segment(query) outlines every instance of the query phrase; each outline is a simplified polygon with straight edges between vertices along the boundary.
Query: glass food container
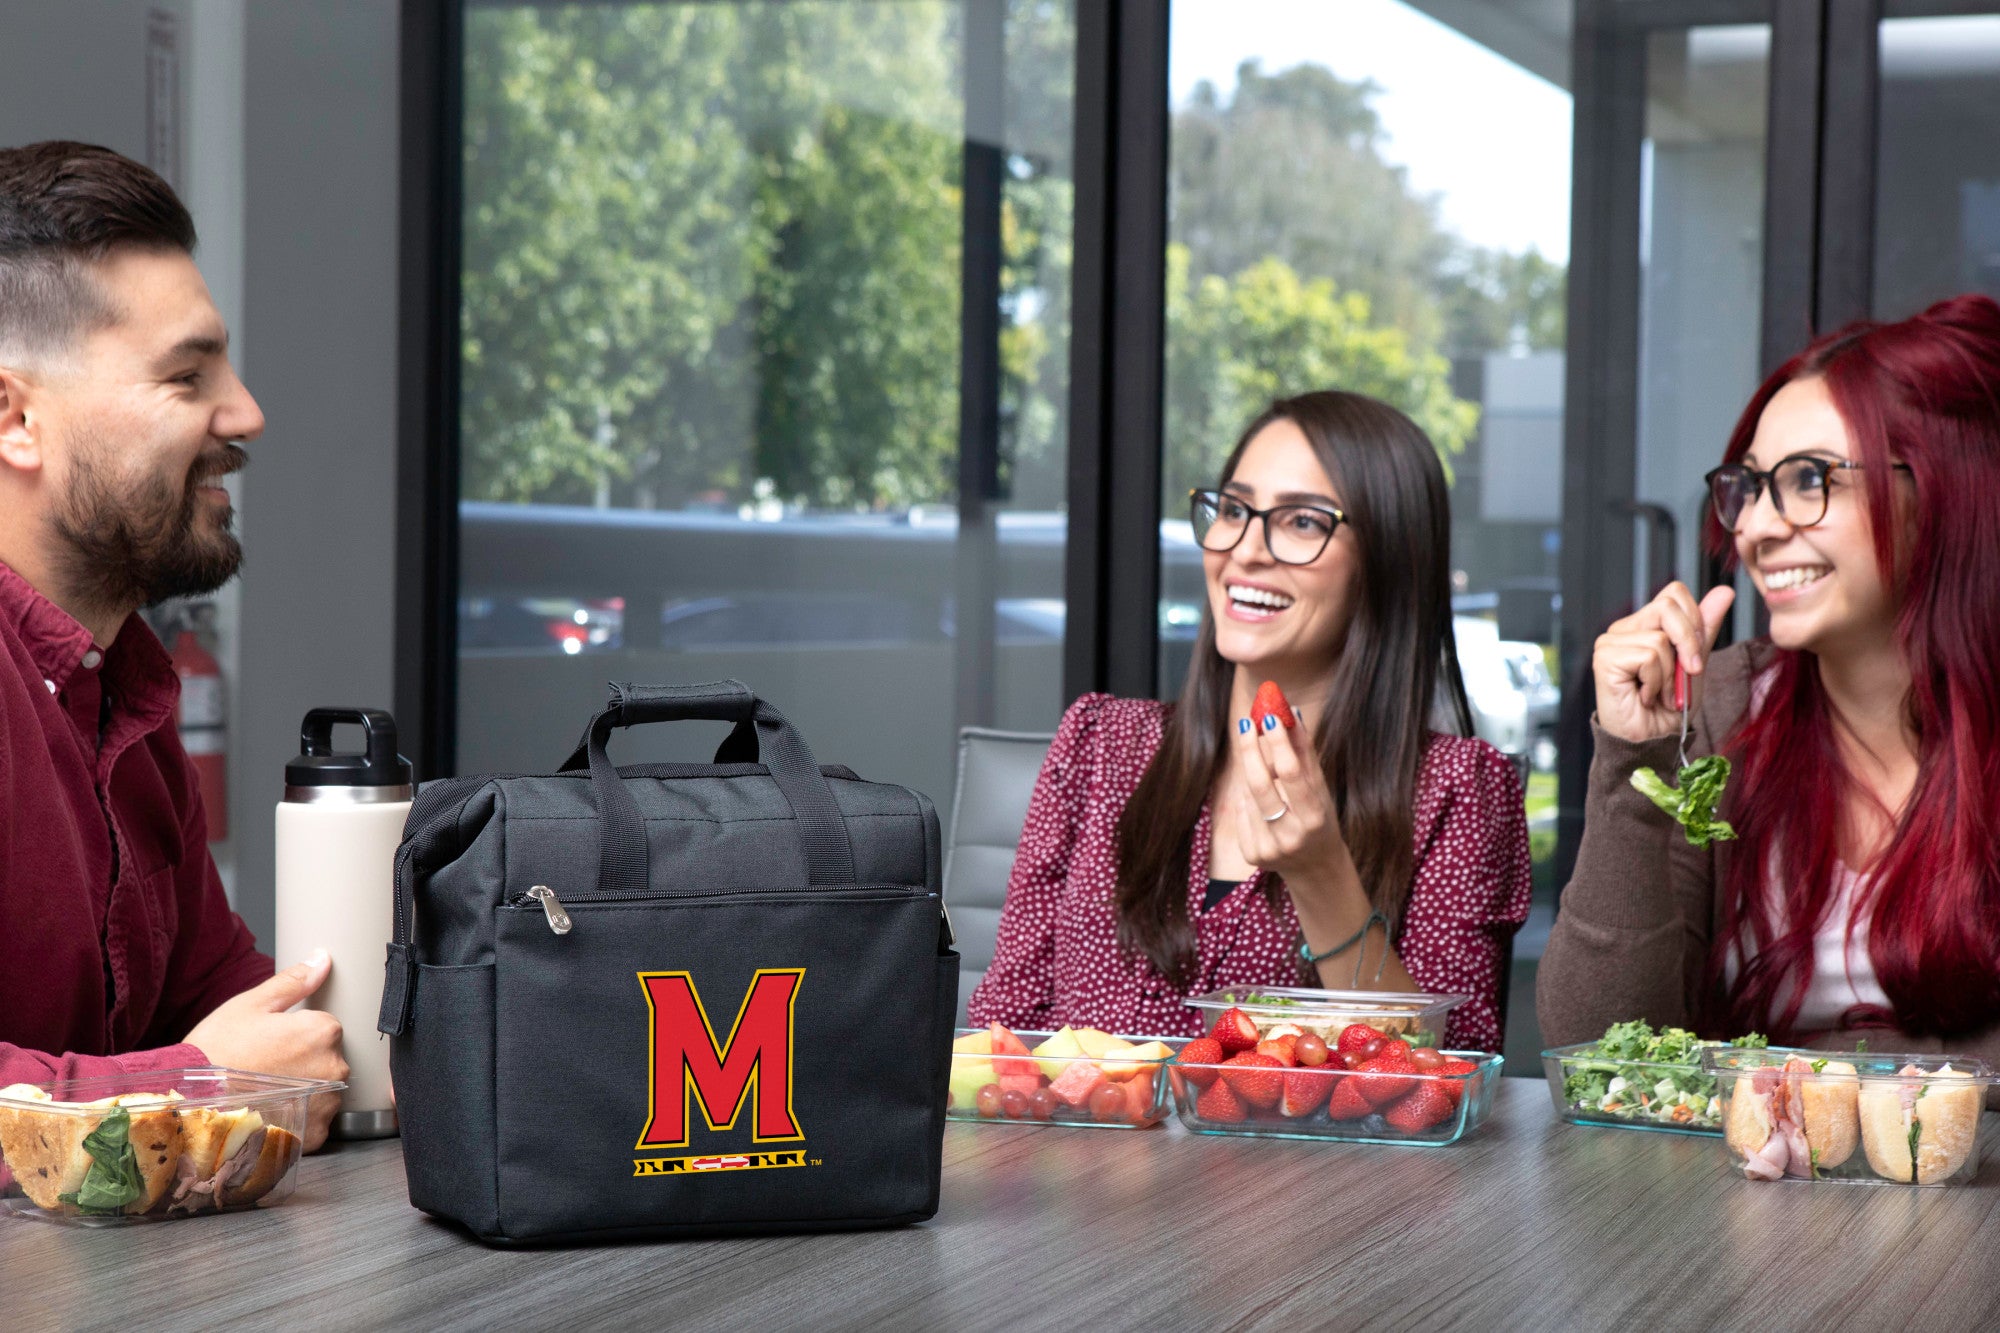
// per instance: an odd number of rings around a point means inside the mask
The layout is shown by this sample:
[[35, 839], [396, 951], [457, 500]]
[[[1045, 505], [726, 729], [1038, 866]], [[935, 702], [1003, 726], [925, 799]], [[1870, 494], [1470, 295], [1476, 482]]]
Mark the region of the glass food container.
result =
[[1064, 1028], [1056, 1032], [1011, 1032], [997, 1023], [988, 1029], [958, 1029], [953, 1049], [947, 1118], [955, 1120], [1030, 1123], [1124, 1129], [1144, 1128], [1164, 1121], [1168, 1111], [1163, 1066], [1186, 1038], [1121, 1037], [1091, 1029]]
[[1490, 1112], [1503, 1061], [1500, 1055], [1477, 1052], [1442, 1052], [1446, 1057], [1471, 1067], [1459, 1072], [1349, 1070], [1337, 1063], [1279, 1069], [1175, 1061], [1167, 1069], [1180, 1123], [1196, 1133], [1406, 1145], [1438, 1146], [1455, 1143], [1475, 1130]]
[[1968, 1183], [1977, 1175], [1984, 1146], [1982, 1129], [1985, 1094], [1997, 1077], [1986, 1061], [1945, 1055], [1713, 1049], [1704, 1052], [1704, 1066], [1716, 1076], [1723, 1101], [1723, 1145], [1733, 1170], [1752, 1180], [1882, 1184], [1948, 1185]]
[[212, 1066], [0, 1087], [0, 1211], [73, 1225], [100, 1226], [204, 1216], [276, 1204], [291, 1194], [312, 1095], [341, 1090], [345, 1083], [259, 1075]]

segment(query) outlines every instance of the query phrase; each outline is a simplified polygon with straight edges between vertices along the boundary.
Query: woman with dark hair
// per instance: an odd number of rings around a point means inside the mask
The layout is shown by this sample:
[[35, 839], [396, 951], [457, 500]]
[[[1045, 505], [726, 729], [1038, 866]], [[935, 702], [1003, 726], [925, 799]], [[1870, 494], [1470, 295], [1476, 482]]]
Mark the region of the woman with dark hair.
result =
[[[1224, 466], [1220, 489], [1192, 494], [1193, 531], [1202, 548], [1208, 599], [1192, 663], [1177, 704], [1087, 694], [1067, 710], [1036, 785], [1001, 916], [994, 963], [968, 1003], [973, 1020], [1038, 1029], [1074, 1022], [1120, 1032], [1174, 1035], [1201, 1030], [1185, 996], [1231, 985], [1301, 984], [1469, 995], [1447, 1021], [1447, 1045], [1498, 1050], [1505, 947], [1529, 909], [1530, 869], [1522, 793], [1511, 764], [1487, 743], [1429, 729], [1440, 697], [1462, 732], [1471, 728], [1451, 630], [1448, 500], [1442, 468], [1427, 436], [1401, 412], [1358, 394], [1320, 391], [1276, 402], [1248, 427]], [[1268, 681], [1297, 709], [1255, 706]]]
[[[1769, 609], [1769, 637], [1709, 653], [1734, 590], [1714, 588], [1699, 601], [1679, 583], [1609, 629], [1595, 644], [1596, 742], [1579, 857], [1539, 974], [1539, 1019], [1552, 1042], [1595, 1038], [1610, 1022], [1641, 1018], [1721, 1035], [1760, 1030], [1776, 1041], [1846, 1047], [1863, 1034], [1876, 1050], [1945, 1049], [2000, 1057], [2000, 558], [2000, 305], [1965, 295], [1897, 323], [1859, 323], [1816, 341], [1764, 382], [1742, 415], [1711, 481], [1710, 545], [1744, 568]], [[1734, 765], [1721, 808], [1737, 838], [1698, 849], [1628, 781], [1638, 765], [1673, 772], [1682, 717], [1673, 704], [1675, 662], [1695, 681], [1687, 753], [1723, 753]]]

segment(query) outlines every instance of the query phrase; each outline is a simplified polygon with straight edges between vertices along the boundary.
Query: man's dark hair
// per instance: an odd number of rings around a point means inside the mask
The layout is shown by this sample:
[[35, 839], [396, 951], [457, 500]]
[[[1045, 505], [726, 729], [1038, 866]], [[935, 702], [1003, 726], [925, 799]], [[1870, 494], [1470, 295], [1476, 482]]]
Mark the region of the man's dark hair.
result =
[[48, 141], [0, 151], [0, 357], [57, 355], [69, 349], [80, 335], [114, 321], [118, 315], [88, 269], [120, 248], [192, 253], [197, 240], [192, 219], [170, 186], [155, 172], [106, 148], [68, 141]]

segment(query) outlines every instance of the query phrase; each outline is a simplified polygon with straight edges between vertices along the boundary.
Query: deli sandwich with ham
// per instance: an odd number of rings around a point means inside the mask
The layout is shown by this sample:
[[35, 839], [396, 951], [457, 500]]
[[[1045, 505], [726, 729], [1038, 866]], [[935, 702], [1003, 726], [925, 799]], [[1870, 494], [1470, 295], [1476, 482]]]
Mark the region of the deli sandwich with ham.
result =
[[31, 1084], [0, 1088], [0, 1101], [43, 1103], [50, 1111], [0, 1104], [0, 1155], [29, 1200], [42, 1209], [70, 1214], [188, 1215], [250, 1205], [269, 1193], [298, 1159], [302, 1145], [298, 1135], [247, 1108], [184, 1107], [180, 1093], [130, 1093], [84, 1103], [62, 1103]]
[[1981, 1086], [1965, 1071], [1953, 1070], [1948, 1064], [1931, 1074], [1907, 1064], [1895, 1082], [1873, 1082], [1860, 1096], [1861, 1137], [1869, 1166], [1884, 1179], [1928, 1184], [1949, 1178], [1960, 1170], [1976, 1145], [1978, 1123], [1984, 1100]]
[[1810, 1059], [1794, 1055], [1778, 1066], [1764, 1066], [1742, 1071], [1735, 1080], [1724, 1128], [1726, 1144], [1742, 1158], [1744, 1173], [1755, 1180], [1777, 1180], [1787, 1176], [1810, 1178], [1847, 1162], [1859, 1144], [1860, 1128], [1857, 1109], [1860, 1085], [1855, 1066], [1846, 1062]]
[[1751, 1179], [1815, 1178], [1848, 1162], [1860, 1148], [1870, 1169], [1882, 1179], [1927, 1184], [1950, 1178], [1963, 1167], [1975, 1147], [1983, 1088], [1969, 1073], [1946, 1066], [1931, 1072], [1907, 1063], [1893, 1077], [1872, 1075], [1864, 1080], [1850, 1062], [1793, 1055], [1780, 1064], [1744, 1070], [1736, 1076], [1725, 1122], [1725, 1138]]

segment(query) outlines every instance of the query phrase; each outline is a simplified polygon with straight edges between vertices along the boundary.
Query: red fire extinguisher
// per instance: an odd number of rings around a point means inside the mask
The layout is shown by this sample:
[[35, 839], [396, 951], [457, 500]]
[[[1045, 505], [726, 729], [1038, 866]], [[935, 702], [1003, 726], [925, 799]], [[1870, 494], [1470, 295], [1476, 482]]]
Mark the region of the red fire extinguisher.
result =
[[196, 772], [207, 818], [208, 838], [213, 843], [228, 838], [225, 717], [222, 672], [214, 656], [203, 646], [193, 626], [184, 623], [174, 642], [170, 657], [181, 682], [178, 722], [179, 736]]

